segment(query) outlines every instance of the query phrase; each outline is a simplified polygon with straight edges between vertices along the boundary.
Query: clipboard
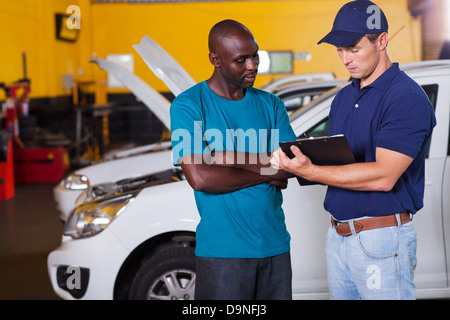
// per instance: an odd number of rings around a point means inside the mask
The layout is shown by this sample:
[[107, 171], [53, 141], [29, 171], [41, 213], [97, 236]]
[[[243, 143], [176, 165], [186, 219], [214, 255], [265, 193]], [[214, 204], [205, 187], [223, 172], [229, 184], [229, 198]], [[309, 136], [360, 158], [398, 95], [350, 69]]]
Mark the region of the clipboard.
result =
[[[310, 138], [300, 139], [293, 141], [280, 143], [280, 146], [283, 151], [290, 159], [294, 158], [294, 155], [290, 149], [291, 145], [296, 145], [312, 162], [313, 164], [325, 166], [332, 165], [342, 165], [356, 163], [355, 158], [347, 139], [344, 135], [336, 135], [334, 136], [312, 137]], [[308, 181], [300, 177], [296, 177], [300, 185], [308, 185], [317, 184], [317, 182]]]

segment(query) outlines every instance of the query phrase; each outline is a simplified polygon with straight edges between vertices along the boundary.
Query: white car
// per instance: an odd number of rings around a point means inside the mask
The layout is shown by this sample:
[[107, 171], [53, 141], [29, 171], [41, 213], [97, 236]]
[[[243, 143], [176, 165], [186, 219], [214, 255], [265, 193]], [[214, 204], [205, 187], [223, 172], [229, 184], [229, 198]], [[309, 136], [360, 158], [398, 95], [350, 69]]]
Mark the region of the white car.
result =
[[[85, 189], [83, 198], [67, 219], [61, 245], [49, 254], [48, 261], [48, 271], [55, 292], [64, 299], [192, 299], [195, 280], [195, 230], [199, 219], [192, 190], [179, 169], [172, 166], [170, 150], [150, 154], [145, 165], [155, 170], [137, 179], [125, 180], [102, 189], [100, 185]], [[450, 106], [450, 63], [440, 61], [424, 67], [422, 63], [405, 66], [405, 70], [423, 87], [435, 109], [437, 121], [430, 143], [426, 163], [426, 180], [424, 208], [418, 212], [414, 219], [418, 237], [418, 261], [415, 277], [417, 288], [417, 298], [449, 298], [450, 258], [450, 198], [443, 196], [450, 194], [449, 134]], [[286, 223], [291, 236], [291, 251], [293, 274], [293, 299], [327, 299], [328, 295], [326, 265], [324, 249], [326, 232], [329, 225], [329, 215], [322, 207], [327, 186], [315, 185], [301, 187], [294, 178], [283, 192]], [[328, 113], [337, 89], [325, 93], [308, 105], [290, 115], [291, 127], [299, 137], [327, 135], [328, 129]], [[277, 93], [287, 104], [297, 99], [295, 88], [291, 87]]]
[[310, 74], [304, 74], [285, 76], [274, 80], [262, 86], [261, 89], [270, 92], [275, 93], [281, 89], [285, 86], [293, 84], [318, 81], [325, 80], [334, 80], [335, 78], [334, 73], [314, 73]]

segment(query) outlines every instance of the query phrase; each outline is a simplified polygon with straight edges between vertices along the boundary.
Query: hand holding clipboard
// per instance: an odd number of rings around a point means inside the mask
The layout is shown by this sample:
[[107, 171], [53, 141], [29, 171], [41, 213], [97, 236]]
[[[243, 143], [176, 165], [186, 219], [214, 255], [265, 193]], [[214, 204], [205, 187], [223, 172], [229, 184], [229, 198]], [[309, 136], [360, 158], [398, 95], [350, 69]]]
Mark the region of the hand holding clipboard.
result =
[[[331, 136], [300, 139], [293, 141], [280, 143], [280, 147], [287, 156], [292, 159], [295, 156], [289, 148], [293, 145], [297, 146], [302, 152], [306, 156], [310, 159], [313, 164], [318, 165], [343, 165], [353, 163], [355, 162], [355, 157], [345, 136], [343, 135], [337, 135]], [[297, 177], [298, 180], [301, 185], [307, 185], [316, 184], [316, 183]]]

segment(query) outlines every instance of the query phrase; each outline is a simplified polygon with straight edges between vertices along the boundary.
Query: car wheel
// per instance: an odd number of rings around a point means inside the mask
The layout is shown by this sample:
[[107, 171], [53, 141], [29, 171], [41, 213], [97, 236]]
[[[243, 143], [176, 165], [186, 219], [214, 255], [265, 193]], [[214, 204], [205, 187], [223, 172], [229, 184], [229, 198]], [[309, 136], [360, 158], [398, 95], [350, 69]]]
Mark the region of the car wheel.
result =
[[147, 300], [192, 300], [194, 296], [196, 274], [195, 269], [195, 259], [194, 248], [190, 247], [172, 247], [159, 252], [144, 262], [134, 278], [130, 290], [130, 299]]

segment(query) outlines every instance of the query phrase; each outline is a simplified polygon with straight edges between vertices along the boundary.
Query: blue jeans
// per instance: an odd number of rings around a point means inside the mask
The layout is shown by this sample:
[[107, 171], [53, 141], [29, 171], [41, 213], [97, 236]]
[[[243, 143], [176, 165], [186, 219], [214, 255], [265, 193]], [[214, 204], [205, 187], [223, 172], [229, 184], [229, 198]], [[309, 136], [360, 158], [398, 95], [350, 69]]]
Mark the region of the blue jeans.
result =
[[195, 299], [198, 300], [292, 300], [292, 271], [291, 267], [290, 252], [272, 257], [264, 258], [211, 258], [197, 257], [196, 268], [196, 276]]
[[327, 234], [326, 252], [330, 298], [338, 300], [356, 299], [403, 300], [411, 300], [415, 299], [414, 271], [417, 263], [416, 256], [417, 239], [413, 221], [401, 225], [364, 231], [356, 234], [352, 226], [352, 236], [339, 236], [331, 224]]

